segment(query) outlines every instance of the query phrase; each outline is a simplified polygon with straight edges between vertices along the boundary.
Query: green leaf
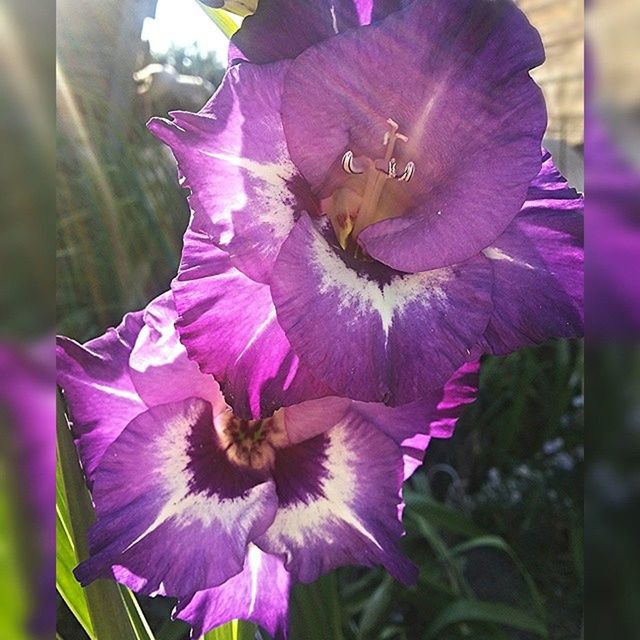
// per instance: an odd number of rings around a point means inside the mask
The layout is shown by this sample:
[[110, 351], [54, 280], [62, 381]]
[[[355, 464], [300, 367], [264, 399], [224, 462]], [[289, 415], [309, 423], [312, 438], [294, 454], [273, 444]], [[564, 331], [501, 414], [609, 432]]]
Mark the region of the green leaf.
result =
[[474, 549], [481, 548], [492, 548], [503, 552], [509, 556], [519, 570], [525, 581], [530, 592], [537, 614], [541, 617], [543, 617], [545, 610], [542, 598], [533, 578], [511, 547], [501, 537], [488, 535], [476, 538], [470, 541], [461, 544], [451, 549], [450, 554], [455, 555], [462, 554]]
[[204, 640], [254, 640], [257, 628], [255, 624], [240, 620], [235, 620], [216, 628], [204, 635]]
[[239, 28], [239, 23], [229, 12], [222, 9], [212, 8], [200, 3], [199, 3], [204, 12], [205, 12], [227, 38], [230, 38]]
[[[17, 496], [17, 488], [13, 486], [12, 479], [16, 475], [11, 473], [9, 456], [5, 455], [4, 442], [0, 442], [0, 601], [2, 605], [2, 612], [0, 616], [0, 638], [10, 638], [14, 640], [29, 640], [25, 630], [29, 609], [28, 586], [24, 569], [21, 565], [18, 548], [22, 532], [16, 521], [16, 500], [12, 500], [12, 496]], [[5, 424], [0, 422], [0, 440], [5, 435], [4, 430]]]
[[57, 504], [56, 513], [56, 586], [60, 595], [91, 640], [95, 640], [95, 635], [89, 614], [88, 607], [84, 591], [73, 575], [71, 570], [78, 564], [70, 533], [65, 526], [64, 517], [60, 512], [61, 507]]
[[[64, 592], [63, 596], [71, 611], [78, 614], [80, 623], [94, 632], [89, 636], [98, 640], [154, 640], [153, 635], [132, 594], [113, 580], [97, 580], [80, 591], [71, 587], [71, 580], [76, 580], [70, 573], [70, 566], [88, 557], [87, 531], [95, 517], [90, 497], [86, 488], [67, 421], [62, 408], [62, 403], [58, 397], [57, 418], [57, 455], [59, 467], [58, 501], [59, 529], [62, 543], [57, 551], [61, 555], [56, 567], [62, 572], [58, 577], [58, 584]], [[81, 618], [85, 616], [85, 607], [88, 614], [83, 623]], [[79, 593], [84, 594], [84, 600], [80, 597]], [[69, 556], [70, 550], [75, 557]]]
[[480, 622], [497, 624], [536, 634], [544, 638], [549, 637], [545, 624], [537, 618], [526, 612], [504, 603], [469, 600], [458, 600], [446, 608], [431, 625], [424, 636], [424, 640], [429, 640], [442, 637], [442, 632], [449, 626], [466, 622]]
[[202, 3], [204, 4], [217, 5], [223, 5], [219, 8], [243, 17], [251, 14], [255, 12], [257, 8], [259, 0], [218, 0], [218, 2], [214, 2]]
[[452, 557], [447, 546], [436, 530], [423, 516], [411, 512], [410, 516], [417, 524], [419, 530], [431, 547], [437, 558], [441, 563], [448, 576], [449, 585], [454, 592], [459, 595], [466, 595], [471, 596], [471, 589], [465, 578], [461, 569]]
[[446, 529], [448, 531], [469, 537], [483, 535], [484, 531], [472, 522], [464, 513], [453, 510], [438, 502], [430, 497], [413, 492], [407, 492], [405, 496], [405, 500], [407, 507], [410, 512], [420, 514], [432, 526]]
[[300, 638], [307, 640], [325, 640], [329, 637], [333, 640], [343, 640], [342, 618], [342, 612], [335, 573], [331, 573], [310, 584], [298, 584], [292, 589], [291, 604], [291, 637], [295, 639]]
[[374, 637], [388, 619], [395, 603], [398, 586], [391, 576], [386, 575], [380, 585], [371, 595], [364, 608], [360, 622], [358, 632], [358, 636], [359, 640], [364, 640]]

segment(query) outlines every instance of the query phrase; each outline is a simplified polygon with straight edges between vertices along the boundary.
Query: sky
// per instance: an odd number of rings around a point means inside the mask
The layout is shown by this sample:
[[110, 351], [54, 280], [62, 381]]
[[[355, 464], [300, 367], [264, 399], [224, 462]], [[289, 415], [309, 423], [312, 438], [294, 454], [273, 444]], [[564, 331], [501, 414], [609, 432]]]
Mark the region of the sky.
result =
[[195, 44], [202, 52], [215, 51], [220, 60], [225, 60], [227, 55], [228, 42], [226, 38], [199, 6], [195, 0], [158, 0], [155, 19], [147, 18], [143, 27], [142, 38], [149, 41], [153, 52], [160, 53], [167, 51], [172, 45], [179, 47], [188, 47]]

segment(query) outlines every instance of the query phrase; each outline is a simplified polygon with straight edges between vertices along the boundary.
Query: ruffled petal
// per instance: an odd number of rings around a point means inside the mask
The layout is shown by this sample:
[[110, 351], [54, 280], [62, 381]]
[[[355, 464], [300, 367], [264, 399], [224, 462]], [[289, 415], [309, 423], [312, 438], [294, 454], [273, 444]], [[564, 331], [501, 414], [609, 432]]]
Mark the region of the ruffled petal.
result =
[[142, 311], [126, 315], [119, 326], [108, 330], [105, 334], [82, 345], [66, 337], [58, 337], [56, 353], [57, 369], [57, 382], [62, 389], [70, 413], [73, 434], [85, 475], [91, 485], [95, 469], [107, 448], [120, 434], [129, 422], [147, 408], [137, 391], [130, 376], [129, 357], [135, 342], [143, 326]]
[[479, 360], [463, 364], [446, 383], [442, 388], [431, 390], [418, 400], [398, 407], [389, 407], [380, 403], [352, 402], [352, 408], [399, 444], [404, 444], [418, 434], [423, 433], [438, 438], [450, 438], [456, 422], [464, 408], [477, 398], [480, 365]]
[[225, 397], [237, 416], [248, 419], [269, 416], [278, 408], [305, 400], [331, 394], [331, 390], [317, 380], [299, 361], [277, 320], [269, 287], [252, 280], [233, 266], [227, 254], [214, 246], [206, 234], [189, 229], [186, 235], [179, 274], [172, 284], [175, 300], [180, 316], [176, 326], [191, 357], [196, 360], [204, 372], [213, 374], [221, 384]]
[[286, 58], [294, 58], [310, 46], [356, 26], [368, 24], [389, 14], [402, 6], [402, 0], [304, 0], [270, 0], [259, 3], [255, 14], [244, 19], [241, 27], [230, 40], [229, 61], [246, 60], [254, 63], [263, 64]]
[[120, 326], [83, 345], [64, 337], [58, 337], [57, 354], [57, 383], [62, 387], [71, 417], [73, 433], [85, 474], [91, 486], [95, 469], [107, 448], [120, 434], [130, 421], [149, 407], [192, 397], [200, 397], [212, 403], [216, 414], [225, 409], [226, 405], [218, 386], [213, 377], [201, 373], [195, 363], [189, 360], [186, 351], [179, 341], [174, 325], [177, 316], [170, 291], [151, 302], [145, 310], [126, 315]]
[[248, 542], [262, 534], [273, 520], [277, 504], [273, 482], [251, 470], [237, 467], [228, 460], [215, 430], [211, 405], [202, 399], [192, 398], [184, 401], [153, 407], [133, 420], [107, 451], [96, 471], [92, 494], [98, 518], [89, 533], [90, 557], [75, 570], [76, 576], [84, 586], [97, 578], [111, 576], [114, 568], [122, 567], [127, 571], [117, 574], [131, 588], [145, 594], [160, 592], [167, 595], [181, 596], [219, 585], [242, 570]]
[[141, 329], [130, 356], [129, 363], [131, 378], [139, 395], [148, 407], [193, 397], [204, 398], [212, 403], [216, 415], [227, 408], [218, 385], [213, 377], [202, 373], [195, 362], [189, 359], [186, 350], [179, 340], [175, 326], [178, 316], [170, 290], [151, 302], [143, 313], [144, 325]]
[[417, 401], [397, 407], [389, 407], [379, 403], [352, 402], [352, 409], [390, 437], [402, 447], [405, 463], [404, 479], [407, 480], [422, 463], [431, 438], [451, 438], [458, 419], [467, 405], [475, 401], [478, 393], [480, 364], [478, 359], [463, 365], [447, 382], [443, 388], [429, 391]]
[[199, 638], [213, 628], [235, 619], [241, 619], [251, 621], [266, 629], [275, 640], [285, 640], [288, 632], [288, 608], [290, 584], [290, 577], [280, 558], [264, 553], [253, 544], [249, 544], [244, 570], [218, 587], [199, 592], [187, 599], [179, 600], [173, 616], [192, 625], [192, 638]]
[[548, 152], [541, 173], [531, 186], [525, 206], [504, 233], [482, 253], [492, 261], [494, 273], [494, 311], [485, 335], [485, 348], [492, 353], [502, 355], [527, 345], [537, 344], [549, 338], [571, 338], [583, 335], [583, 257], [583, 198], [570, 188], [553, 164]]
[[471, 350], [486, 328], [492, 310], [491, 295], [492, 277], [490, 262], [480, 255], [460, 265], [416, 274], [400, 274], [377, 263], [352, 260], [335, 245], [328, 243], [331, 232], [303, 216], [283, 246], [274, 270], [271, 289], [279, 321], [295, 351], [316, 377], [330, 384], [337, 394], [369, 402], [384, 402], [393, 406], [408, 403], [418, 399], [430, 389], [440, 387], [471, 355]]
[[394, 195], [384, 205], [386, 219], [364, 229], [357, 240], [370, 256], [396, 269], [412, 273], [454, 264], [477, 254], [503, 231], [523, 204], [529, 183], [540, 170], [540, 145], [547, 121], [542, 94], [527, 72], [544, 61], [541, 38], [512, 0], [436, 0], [429, 2], [416, 2], [371, 27], [353, 30], [309, 48], [294, 61], [286, 77], [282, 103], [282, 119], [291, 157], [315, 191], [322, 194], [335, 177], [346, 149], [375, 160], [384, 157], [383, 136], [391, 117], [410, 141], [396, 144], [395, 155], [400, 172], [409, 161], [415, 162], [415, 174], [410, 183], [390, 183]]
[[357, 415], [351, 414], [327, 432], [293, 446], [277, 450], [273, 475], [277, 489], [279, 505], [275, 520], [268, 531], [255, 542], [266, 552], [284, 556], [286, 567], [294, 580], [309, 582], [338, 566], [349, 564], [372, 566], [381, 564], [400, 581], [409, 584], [417, 578], [417, 570], [399, 551], [398, 546], [403, 530], [398, 515], [403, 474], [402, 450], [391, 439]]
[[172, 149], [183, 177], [183, 185], [191, 190], [189, 201], [197, 228], [208, 232], [219, 246], [228, 251], [235, 266], [255, 280], [266, 282], [282, 241], [286, 238], [299, 212], [315, 207], [308, 187], [289, 158], [280, 115], [280, 104], [283, 78], [289, 63], [284, 62], [264, 67], [242, 64], [229, 69], [218, 92], [199, 114], [172, 112], [173, 122], [154, 118], [149, 124], [149, 129]]

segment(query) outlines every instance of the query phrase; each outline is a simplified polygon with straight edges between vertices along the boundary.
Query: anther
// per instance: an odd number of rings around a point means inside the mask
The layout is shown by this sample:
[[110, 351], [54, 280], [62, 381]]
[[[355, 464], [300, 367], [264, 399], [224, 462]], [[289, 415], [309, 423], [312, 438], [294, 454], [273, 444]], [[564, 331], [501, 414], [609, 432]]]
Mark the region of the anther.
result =
[[349, 150], [345, 152], [342, 158], [342, 168], [346, 173], [350, 174], [355, 175], [363, 173], [362, 171], [357, 171], [354, 166], [353, 163], [354, 156], [352, 151]]
[[403, 182], [409, 182], [412, 178], [415, 172], [415, 162], [411, 161], [407, 163], [407, 164], [402, 174], [396, 179]]
[[390, 178], [394, 178], [396, 177], [397, 167], [397, 162], [395, 158], [393, 158], [389, 161], [388, 166], [387, 173]]

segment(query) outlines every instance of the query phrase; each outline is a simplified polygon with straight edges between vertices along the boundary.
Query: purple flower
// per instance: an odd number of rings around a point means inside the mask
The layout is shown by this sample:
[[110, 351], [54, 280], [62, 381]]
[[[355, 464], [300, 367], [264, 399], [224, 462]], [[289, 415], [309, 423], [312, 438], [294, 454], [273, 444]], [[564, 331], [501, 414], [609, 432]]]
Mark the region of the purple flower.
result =
[[[500, 354], [553, 337], [572, 337], [582, 332], [582, 199], [563, 180], [540, 145], [547, 119], [541, 93], [527, 73], [544, 58], [540, 37], [511, 0], [436, 0], [401, 4], [334, 3], [334, 17], [328, 22], [323, 3], [310, 2], [307, 14], [298, 9], [298, 31], [279, 26], [266, 1], [233, 39], [245, 58], [266, 64], [238, 63], [229, 70], [218, 92], [199, 114], [173, 113], [173, 122], [155, 119], [149, 126], [175, 153], [193, 213], [179, 276], [174, 285], [181, 339], [202, 370], [217, 376], [236, 414], [259, 417], [281, 406], [329, 394], [395, 406], [412, 402], [443, 385], [456, 369], [483, 351]], [[374, 25], [341, 30], [386, 15]], [[251, 380], [244, 392], [239, 381]]]
[[[58, 378], [70, 410], [73, 433], [96, 508], [97, 520], [89, 532], [91, 556], [75, 570], [83, 585], [99, 577], [112, 577], [140, 593], [169, 595], [179, 598], [174, 615], [191, 623], [197, 635], [234, 617], [256, 621], [275, 635], [285, 636], [289, 586], [292, 581], [308, 582], [343, 564], [383, 565], [398, 579], [408, 584], [416, 578], [416, 568], [400, 553], [402, 484], [421, 461], [431, 437], [449, 437], [461, 408], [475, 397], [478, 364], [467, 365], [440, 391], [399, 409], [334, 397], [322, 398], [291, 406], [257, 420], [236, 417], [229, 409], [213, 377], [202, 374], [181, 345], [174, 328], [177, 316], [169, 293], [151, 303], [145, 311], [127, 315], [119, 327], [83, 345], [66, 338], [58, 340]], [[213, 333], [209, 338], [217, 343], [226, 337]]]

